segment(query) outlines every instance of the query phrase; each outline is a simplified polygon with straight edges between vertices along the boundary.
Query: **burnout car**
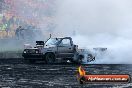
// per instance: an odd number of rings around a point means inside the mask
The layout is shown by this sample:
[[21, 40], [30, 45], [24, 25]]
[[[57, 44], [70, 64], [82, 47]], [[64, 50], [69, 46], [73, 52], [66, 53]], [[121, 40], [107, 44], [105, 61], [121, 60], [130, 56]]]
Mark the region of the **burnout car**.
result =
[[28, 61], [35, 62], [37, 60], [43, 60], [47, 63], [51, 63], [50, 64], [55, 62], [58, 59], [56, 58], [60, 58], [63, 62], [63, 60], [67, 60], [73, 63], [82, 63], [84, 59], [87, 59], [88, 62], [93, 61], [95, 60], [95, 56], [90, 52], [84, 49], [78, 49], [78, 45], [75, 45], [73, 42], [71, 37], [66, 37], [62, 38], [49, 38], [44, 44], [44, 41], [36, 41], [36, 47], [32, 48], [30, 48], [24, 49], [22, 56], [23, 56], [25, 60], [30, 60]]

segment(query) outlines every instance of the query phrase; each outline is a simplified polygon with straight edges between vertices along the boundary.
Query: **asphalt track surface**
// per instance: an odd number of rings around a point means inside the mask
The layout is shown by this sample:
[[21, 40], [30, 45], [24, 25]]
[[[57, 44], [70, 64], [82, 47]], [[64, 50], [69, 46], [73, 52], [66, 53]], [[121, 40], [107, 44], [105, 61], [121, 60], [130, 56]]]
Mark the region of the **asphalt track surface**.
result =
[[[77, 69], [80, 65], [77, 65], [69, 63], [59, 63], [50, 65], [46, 64], [43, 62], [38, 62], [33, 64], [29, 63], [25, 63], [22, 59], [0, 59], [0, 88], [88, 88], [86, 87], [94, 88], [132, 88], [132, 84], [131, 82], [129, 83], [121, 84], [121, 83], [101, 84], [79, 84], [76, 77]], [[88, 74], [128, 74], [132, 75], [132, 65], [120, 64], [89, 64], [87, 65], [82, 65]]]

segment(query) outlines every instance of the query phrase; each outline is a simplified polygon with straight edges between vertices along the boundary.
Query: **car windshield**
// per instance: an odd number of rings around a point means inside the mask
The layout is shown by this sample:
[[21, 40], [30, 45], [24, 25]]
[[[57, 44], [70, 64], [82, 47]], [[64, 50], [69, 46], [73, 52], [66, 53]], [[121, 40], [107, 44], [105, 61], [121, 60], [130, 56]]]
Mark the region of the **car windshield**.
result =
[[45, 44], [46, 46], [53, 45], [57, 45], [57, 44], [60, 40], [61, 39], [53, 38], [51, 39], [49, 39]]

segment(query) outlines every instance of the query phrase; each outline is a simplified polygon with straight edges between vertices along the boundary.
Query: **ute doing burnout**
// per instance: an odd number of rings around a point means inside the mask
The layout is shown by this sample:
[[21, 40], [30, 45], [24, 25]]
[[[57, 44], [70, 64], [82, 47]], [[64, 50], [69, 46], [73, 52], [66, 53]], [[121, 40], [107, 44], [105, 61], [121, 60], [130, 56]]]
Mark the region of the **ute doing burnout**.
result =
[[56, 62], [59, 57], [61, 61], [65, 61], [63, 60], [69, 61], [75, 63], [82, 63], [84, 59], [84, 58], [89, 62], [95, 60], [95, 59], [94, 55], [87, 51], [88, 50], [82, 49], [78, 49], [78, 47], [79, 46], [75, 45], [74, 44], [71, 37], [66, 37], [62, 38], [49, 38], [44, 44], [44, 41], [36, 41], [36, 47], [32, 48], [31, 47], [29, 48], [24, 49], [22, 56], [23, 56], [25, 60], [30, 60], [28, 61], [35, 62], [37, 60], [44, 60], [45, 62], [50, 64], [55, 62], [55, 60]]

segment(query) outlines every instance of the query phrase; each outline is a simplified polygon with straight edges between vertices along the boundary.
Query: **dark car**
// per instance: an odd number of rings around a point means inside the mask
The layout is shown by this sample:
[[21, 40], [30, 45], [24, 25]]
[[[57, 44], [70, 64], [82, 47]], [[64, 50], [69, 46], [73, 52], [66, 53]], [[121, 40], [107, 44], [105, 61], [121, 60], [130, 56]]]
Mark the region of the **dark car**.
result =
[[84, 58], [87, 58], [87, 61], [91, 61], [95, 60], [95, 56], [90, 52], [84, 49], [78, 49], [78, 45], [73, 44], [72, 38], [70, 37], [66, 37], [62, 38], [52, 38], [48, 39], [45, 43], [42, 41], [36, 41], [36, 47], [27, 49], [24, 49], [22, 56], [23, 56], [25, 60], [34, 61], [39, 60], [43, 60], [47, 63], [53, 63], [55, 62], [57, 58], [61, 58], [61, 60], [69, 60], [70, 62], [77, 63], [82, 63]]

